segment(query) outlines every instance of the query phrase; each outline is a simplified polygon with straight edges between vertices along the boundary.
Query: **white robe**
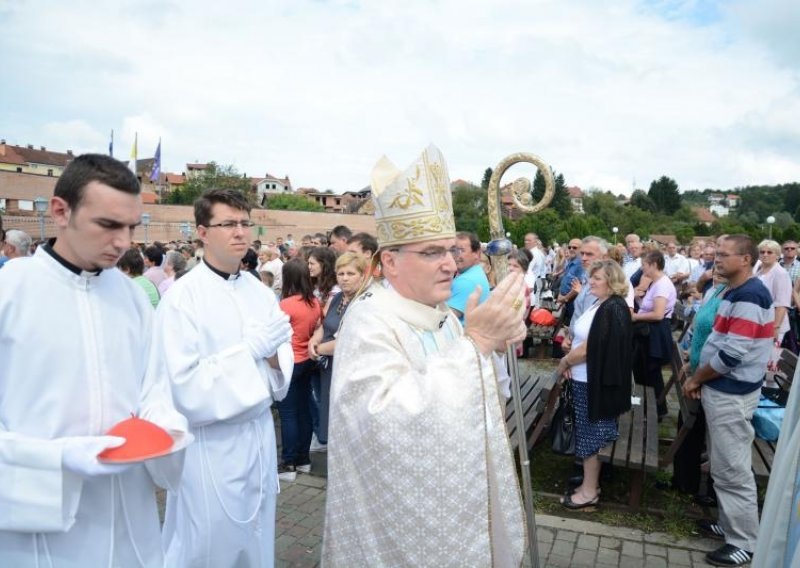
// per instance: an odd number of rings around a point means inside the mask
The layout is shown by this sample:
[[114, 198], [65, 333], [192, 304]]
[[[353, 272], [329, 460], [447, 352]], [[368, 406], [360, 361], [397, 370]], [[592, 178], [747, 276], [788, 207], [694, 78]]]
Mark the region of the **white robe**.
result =
[[157, 377], [145, 378], [153, 309], [140, 287], [116, 269], [104, 270], [98, 275], [74, 274], [41, 248], [30, 261], [7, 264], [0, 273], [0, 566], [84, 567], [119, 566], [161, 566], [163, 562], [154, 484], [148, 470], [158, 474], [159, 464], [175, 465], [173, 456], [135, 466], [121, 475], [86, 480], [63, 469], [60, 437], [100, 435], [134, 412], [169, 429], [186, 430], [186, 420], [173, 409], [168, 384]]
[[322, 562], [329, 567], [372, 566], [519, 566], [524, 553], [526, 534], [520, 492], [504, 421], [504, 409], [490, 358], [479, 357], [457, 320], [444, 305], [434, 309], [404, 298], [393, 290], [374, 286], [349, 307], [336, 343], [331, 391], [327, 497]]
[[[269, 385], [277, 377], [264, 360], [255, 361], [243, 344], [243, 328], [250, 317], [268, 322], [279, 308], [274, 293], [249, 273], [243, 273], [237, 278], [225, 280], [201, 261], [194, 269], [176, 282], [157, 308], [149, 375], [169, 377], [176, 406], [188, 419], [197, 441], [187, 449], [183, 477], [178, 491], [169, 491], [163, 536], [167, 566], [193, 567], [272, 566], [274, 561], [275, 496], [279, 491], [275, 434], [270, 406], [272, 401]], [[283, 370], [285, 376], [291, 377], [291, 364]], [[288, 342], [280, 350], [291, 351]]]
[[794, 568], [800, 566], [800, 383], [797, 382], [800, 375], [800, 365], [795, 373], [786, 408], [763, 508], [756, 547], [751, 565], [755, 568]]

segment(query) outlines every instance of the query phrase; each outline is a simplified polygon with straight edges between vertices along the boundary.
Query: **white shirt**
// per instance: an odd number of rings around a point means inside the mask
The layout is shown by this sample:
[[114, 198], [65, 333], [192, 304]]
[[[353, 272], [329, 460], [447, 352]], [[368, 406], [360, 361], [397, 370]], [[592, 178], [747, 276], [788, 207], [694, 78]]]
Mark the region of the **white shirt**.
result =
[[[574, 337], [572, 347], [573, 350], [578, 347], [588, 340], [589, 332], [598, 307], [600, 303], [595, 303], [580, 316], [574, 327]], [[571, 367], [571, 372], [572, 380], [579, 382], [587, 382], [587, 365], [585, 360], [584, 362]]]
[[677, 252], [674, 256], [665, 255], [665, 273], [669, 278], [678, 273], [689, 274], [691, 273], [690, 266], [688, 259]]
[[634, 273], [641, 268], [641, 258], [636, 258], [631, 260], [623, 265], [623, 271], [627, 279], [630, 280]]

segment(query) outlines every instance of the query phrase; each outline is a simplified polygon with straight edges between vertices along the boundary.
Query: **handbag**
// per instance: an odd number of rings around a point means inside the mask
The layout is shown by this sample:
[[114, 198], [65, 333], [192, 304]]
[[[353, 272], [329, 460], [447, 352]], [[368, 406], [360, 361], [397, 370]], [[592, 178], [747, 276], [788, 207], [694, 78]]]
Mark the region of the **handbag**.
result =
[[755, 431], [755, 436], [763, 440], [774, 442], [778, 440], [783, 419], [785, 412], [785, 408], [772, 400], [762, 396], [758, 406], [754, 412], [752, 418], [752, 424]]
[[575, 435], [574, 412], [572, 397], [572, 384], [571, 380], [567, 380], [564, 384], [560, 393], [558, 406], [554, 414], [551, 425], [552, 443], [552, 450], [556, 453], [564, 455], [574, 455], [575, 449]]

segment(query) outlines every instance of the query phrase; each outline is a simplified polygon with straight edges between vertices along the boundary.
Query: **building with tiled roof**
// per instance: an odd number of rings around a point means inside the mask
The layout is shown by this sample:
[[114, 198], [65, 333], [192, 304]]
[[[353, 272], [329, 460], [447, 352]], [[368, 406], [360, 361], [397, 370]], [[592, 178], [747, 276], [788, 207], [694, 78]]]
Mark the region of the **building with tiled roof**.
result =
[[717, 219], [709, 208], [699, 207], [692, 207], [693, 212], [699, 221], [707, 226], [709, 226]]
[[263, 205], [268, 195], [276, 195], [292, 193], [292, 189], [290, 180], [288, 174], [283, 178], [278, 178], [268, 173], [262, 178], [252, 178], [253, 188], [256, 194], [257, 201]]
[[584, 213], [582, 199], [583, 201], [584, 194], [580, 188], [576, 186], [572, 186], [565, 188], [568, 193], [573, 209], [577, 213]]
[[57, 152], [50, 150], [43, 146], [37, 148], [30, 144], [23, 146], [7, 144], [3, 138], [0, 142], [0, 170], [54, 177], [59, 177], [68, 163], [75, 157], [71, 150], [64, 152]]

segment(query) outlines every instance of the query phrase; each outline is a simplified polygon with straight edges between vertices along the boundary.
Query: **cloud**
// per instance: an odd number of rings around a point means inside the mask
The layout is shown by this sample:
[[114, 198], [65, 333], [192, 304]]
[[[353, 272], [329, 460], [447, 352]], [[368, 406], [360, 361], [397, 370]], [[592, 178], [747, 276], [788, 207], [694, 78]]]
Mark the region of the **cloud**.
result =
[[252, 175], [290, 175], [295, 185], [342, 191], [366, 186], [373, 163], [385, 152], [398, 164], [407, 163], [432, 141], [448, 156], [451, 177], [476, 181], [508, 153], [532, 150], [565, 175], [568, 184], [629, 193], [634, 178], [642, 188], [661, 175], [673, 176], [683, 189], [786, 182], [797, 179], [798, 134], [795, 125], [800, 123], [797, 43], [786, 22], [797, 21], [795, 2], [768, 0], [770, 11], [743, 1], [666, 0], [593, 2], [587, 0], [495, 1], [468, 0], [353, 2], [286, 1], [219, 3], [203, 0], [189, 4], [157, 1], [98, 4], [85, 0], [40, 10], [28, 3], [8, 5], [0, 44], [12, 78], [0, 93], [0, 124], [4, 138], [46, 145], [105, 150], [109, 129], [115, 128], [117, 154], [126, 157], [136, 131], [142, 158], [152, 151], [161, 136], [165, 169], [182, 171], [186, 162], [216, 160]]

